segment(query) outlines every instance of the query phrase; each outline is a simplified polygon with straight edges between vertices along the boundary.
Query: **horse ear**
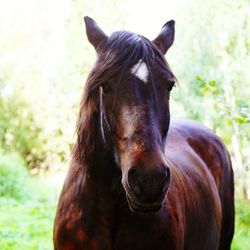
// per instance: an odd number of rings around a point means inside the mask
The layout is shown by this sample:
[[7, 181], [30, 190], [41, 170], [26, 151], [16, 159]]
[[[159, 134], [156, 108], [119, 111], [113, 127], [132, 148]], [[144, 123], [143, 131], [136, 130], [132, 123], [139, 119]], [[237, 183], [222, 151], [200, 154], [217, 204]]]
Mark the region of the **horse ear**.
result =
[[87, 37], [89, 41], [94, 47], [97, 52], [99, 52], [103, 47], [105, 45], [108, 38], [108, 36], [100, 29], [95, 21], [91, 18], [87, 16], [84, 17], [84, 18], [86, 29], [86, 31]]
[[171, 20], [166, 23], [165, 24], [162, 28], [159, 34], [153, 41], [153, 42], [163, 54], [167, 54], [166, 53], [173, 43], [174, 42], [175, 30], [175, 21], [173, 20]]

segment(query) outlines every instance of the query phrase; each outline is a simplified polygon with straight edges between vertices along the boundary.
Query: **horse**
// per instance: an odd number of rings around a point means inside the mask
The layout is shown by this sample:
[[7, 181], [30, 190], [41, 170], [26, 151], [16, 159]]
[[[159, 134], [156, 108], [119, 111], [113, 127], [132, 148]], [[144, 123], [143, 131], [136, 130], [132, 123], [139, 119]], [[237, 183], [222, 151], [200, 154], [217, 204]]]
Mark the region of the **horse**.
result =
[[127, 31], [117, 31], [108, 36], [91, 17], [85, 17], [86, 34], [97, 53], [97, 60], [86, 81], [81, 102], [76, 131], [77, 135], [76, 142], [73, 147], [70, 167], [59, 200], [55, 219], [53, 240], [55, 250], [202, 250], [229, 250], [234, 232], [234, 185], [233, 172], [229, 154], [221, 139], [209, 129], [191, 120], [170, 120], [169, 101], [170, 93], [176, 82], [176, 78], [172, 72], [165, 58], [165, 54], [174, 42], [175, 28], [175, 21], [171, 20], [164, 25], [156, 38], [152, 41], [143, 36]]

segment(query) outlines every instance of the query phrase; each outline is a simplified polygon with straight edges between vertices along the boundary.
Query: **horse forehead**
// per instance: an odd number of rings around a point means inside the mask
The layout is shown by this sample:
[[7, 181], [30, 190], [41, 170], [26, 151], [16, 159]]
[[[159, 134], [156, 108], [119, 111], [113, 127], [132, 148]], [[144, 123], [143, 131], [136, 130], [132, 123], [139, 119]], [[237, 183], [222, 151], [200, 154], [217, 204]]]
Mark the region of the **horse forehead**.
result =
[[147, 66], [145, 62], [141, 61], [143, 60], [141, 58], [131, 69], [131, 73], [145, 83], [147, 83], [149, 74], [149, 71]]

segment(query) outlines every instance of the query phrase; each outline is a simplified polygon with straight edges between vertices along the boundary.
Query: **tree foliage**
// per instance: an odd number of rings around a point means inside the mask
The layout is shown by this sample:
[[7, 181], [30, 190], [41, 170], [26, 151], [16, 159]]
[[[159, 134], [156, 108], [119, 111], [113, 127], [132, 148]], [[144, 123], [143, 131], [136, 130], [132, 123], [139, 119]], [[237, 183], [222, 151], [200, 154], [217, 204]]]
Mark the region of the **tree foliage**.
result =
[[176, 45], [174, 53], [170, 55], [170, 59], [173, 63], [173, 66], [176, 70], [179, 81], [180, 91], [175, 93], [173, 103], [174, 103], [173, 114], [178, 117], [187, 117], [198, 120], [210, 127], [224, 140], [231, 154], [236, 175], [241, 177], [246, 183], [250, 161], [249, 153], [250, 147], [250, 103], [249, 99], [250, 93], [250, 76], [249, 72], [250, 64], [250, 35], [250, 21], [248, 13], [250, 12], [250, 2], [245, 0], [233, 1], [210, 1], [206, 0], [204, 1], [188, 1], [178, 10], [181, 16], [180, 21], [177, 25], [177, 30]]

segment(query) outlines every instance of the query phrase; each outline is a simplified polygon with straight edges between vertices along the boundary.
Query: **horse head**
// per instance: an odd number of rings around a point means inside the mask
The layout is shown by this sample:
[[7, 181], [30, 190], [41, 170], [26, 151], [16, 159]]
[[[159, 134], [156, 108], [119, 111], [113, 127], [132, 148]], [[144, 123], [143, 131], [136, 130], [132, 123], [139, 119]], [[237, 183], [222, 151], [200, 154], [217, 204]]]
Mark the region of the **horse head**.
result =
[[115, 32], [108, 36], [100, 29], [93, 19], [85, 17], [86, 30], [88, 39], [97, 52], [97, 59], [96, 64], [90, 76], [93, 88], [89, 88], [89, 92], [98, 90], [99, 105], [100, 129], [103, 142], [112, 146], [112, 150], [117, 166], [121, 169], [122, 177], [122, 184], [125, 190], [128, 202], [132, 211], [141, 212], [149, 212], [158, 211], [161, 207], [170, 184], [171, 172], [164, 156], [164, 143], [166, 139], [170, 122], [169, 101], [170, 92], [174, 85], [175, 78], [163, 56], [174, 42], [174, 21], [170, 21], [165, 24], [157, 37], [152, 41], [140, 35], [125, 31]]

